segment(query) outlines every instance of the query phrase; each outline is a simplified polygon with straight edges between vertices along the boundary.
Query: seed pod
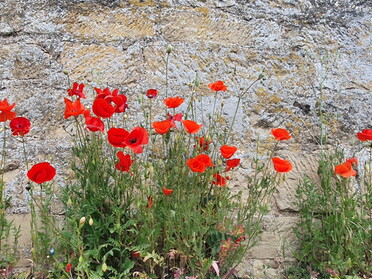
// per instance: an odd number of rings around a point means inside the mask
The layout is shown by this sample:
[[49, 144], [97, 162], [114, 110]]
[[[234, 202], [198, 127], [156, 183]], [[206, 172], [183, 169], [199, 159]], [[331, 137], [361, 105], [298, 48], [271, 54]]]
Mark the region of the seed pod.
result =
[[173, 50], [173, 46], [169, 44], [167, 47], [166, 51], [169, 55]]
[[86, 221], [86, 217], [82, 217], [79, 222], [81, 224], [79, 225], [84, 225]]

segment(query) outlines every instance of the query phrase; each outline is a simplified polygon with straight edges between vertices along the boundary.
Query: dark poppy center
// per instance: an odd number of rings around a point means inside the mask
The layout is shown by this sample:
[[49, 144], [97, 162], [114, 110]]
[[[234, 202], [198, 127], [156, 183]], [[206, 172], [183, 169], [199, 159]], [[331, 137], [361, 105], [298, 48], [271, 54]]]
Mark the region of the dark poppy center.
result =
[[137, 139], [135, 138], [131, 139], [128, 141], [132, 144], [136, 143]]

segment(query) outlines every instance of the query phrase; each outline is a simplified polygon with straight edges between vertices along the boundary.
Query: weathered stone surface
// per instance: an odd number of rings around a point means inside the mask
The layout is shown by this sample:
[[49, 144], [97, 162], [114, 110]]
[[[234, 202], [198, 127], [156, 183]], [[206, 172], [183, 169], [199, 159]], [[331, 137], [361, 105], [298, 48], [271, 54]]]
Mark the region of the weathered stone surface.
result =
[[64, 25], [64, 29], [73, 39], [82, 40], [89, 40], [92, 42], [108, 42], [118, 40], [122, 40], [126, 38], [138, 38], [148, 36], [154, 36], [155, 31], [154, 26], [154, 20], [149, 19], [149, 14], [142, 11], [131, 9], [110, 9], [110, 8], [86, 5], [82, 4], [83, 5], [77, 5], [72, 9], [70, 8], [68, 12], [59, 23]]
[[[27, 138], [27, 152], [33, 163], [48, 159], [58, 170], [57, 184], [63, 186], [66, 181], [66, 172], [69, 165], [70, 139], [61, 126], [69, 124], [63, 118], [63, 98], [69, 85], [64, 70], [68, 72], [70, 81], [86, 82], [88, 99], [92, 99], [94, 86], [116, 88], [128, 95], [130, 108], [128, 114], [135, 113], [139, 106], [137, 99], [147, 88], [158, 88], [161, 95], [165, 96], [165, 51], [168, 43], [174, 47], [169, 60], [168, 95], [190, 97], [191, 85], [197, 76], [201, 83], [195, 93], [200, 114], [202, 99], [204, 113], [210, 113], [214, 98], [207, 87], [208, 82], [224, 80], [229, 90], [221, 95], [223, 106], [220, 124], [231, 123], [239, 97], [240, 103], [231, 136], [240, 149], [236, 156], [242, 158], [242, 162], [230, 187], [237, 190], [246, 188], [245, 176], [252, 173], [251, 165], [257, 144], [260, 158], [268, 159], [268, 150], [276, 144], [270, 134], [270, 128], [283, 127], [290, 129], [293, 139], [276, 145], [274, 154], [293, 161], [294, 169], [279, 186], [271, 204], [271, 214], [265, 217], [264, 232], [258, 245], [249, 252], [247, 262], [240, 267], [241, 274], [256, 274], [255, 278], [278, 278], [283, 264], [282, 245], [292, 244], [290, 225], [296, 222], [294, 200], [296, 186], [306, 174], [316, 179], [321, 114], [331, 142], [337, 144], [340, 138], [347, 156], [357, 155], [365, 163], [368, 152], [355, 144], [355, 132], [365, 128], [371, 128], [372, 94], [372, 64], [371, 7], [366, 0], [327, 1], [265, 0], [259, 1], [215, 0], [91, 0], [58, 1], [54, 0], [6, 0], [0, 2], [0, 99], [6, 98], [17, 103], [16, 112], [31, 119], [33, 127]], [[22, 148], [14, 138], [8, 142], [8, 163], [19, 162], [19, 168], [5, 172], [6, 194], [12, 197], [13, 207], [11, 213], [21, 220], [29, 210], [25, 176], [26, 167], [22, 162]], [[246, 90], [262, 72], [267, 78]]]

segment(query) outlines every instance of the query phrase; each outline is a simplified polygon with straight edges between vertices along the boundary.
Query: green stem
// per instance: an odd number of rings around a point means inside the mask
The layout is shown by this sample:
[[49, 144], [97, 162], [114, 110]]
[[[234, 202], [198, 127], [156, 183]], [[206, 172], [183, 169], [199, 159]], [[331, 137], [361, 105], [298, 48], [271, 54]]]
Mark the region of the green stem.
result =
[[22, 137], [22, 141], [23, 153], [26, 164], [26, 168], [29, 169], [29, 165], [27, 155], [25, 143], [25, 139], [26, 138]]
[[167, 52], [166, 61], [166, 98], [168, 98], [168, 70], [169, 62], [170, 52]]
[[[51, 225], [54, 232], [61, 236], [61, 237], [75, 249], [78, 249], [74, 244], [61, 233], [59, 227], [58, 229], [52, 220], [50, 220], [49, 214], [45, 214], [45, 209], [41, 200], [41, 205], [40, 206], [33, 195], [32, 189], [30, 189], [30, 195], [32, 202], [31, 204], [33, 209], [31, 210], [35, 211], [34, 203], [37, 207], [44, 215], [43, 217], [46, 217], [46, 221]], [[36, 221], [35, 224], [35, 228], [37, 229], [36, 225]], [[36, 216], [36, 211], [35, 213], [35, 218]]]
[[264, 78], [263, 74], [259, 75], [257, 79], [251, 83], [248, 87], [238, 98], [238, 103], [235, 109], [235, 110], [231, 124], [229, 129], [225, 135], [224, 143], [226, 143], [227, 142], [233, 128], [234, 124], [236, 120], [237, 113], [242, 99], [249, 91], [255, 83]]

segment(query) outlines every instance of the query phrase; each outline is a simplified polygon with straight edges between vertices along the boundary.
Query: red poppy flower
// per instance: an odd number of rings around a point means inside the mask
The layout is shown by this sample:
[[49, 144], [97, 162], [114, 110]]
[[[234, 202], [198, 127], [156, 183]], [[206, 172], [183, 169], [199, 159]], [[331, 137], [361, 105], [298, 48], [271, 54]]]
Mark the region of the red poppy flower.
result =
[[201, 154], [199, 155], [198, 155], [194, 158], [196, 159], [203, 163], [207, 167], [213, 167], [214, 165], [211, 158], [209, 158], [211, 157], [205, 154]]
[[120, 113], [125, 112], [125, 111], [128, 106], [126, 102], [127, 102], [127, 97], [124, 95], [118, 95], [116, 96], [109, 96], [104, 99], [107, 101], [109, 101], [115, 104], [114, 109], [115, 109], [115, 113]]
[[77, 116], [81, 114], [83, 114], [86, 109], [85, 108], [81, 102], [79, 97], [75, 102], [74, 102], [66, 98], [64, 98], [64, 101], [66, 106], [64, 114], [64, 118], [66, 119], [72, 116]]
[[152, 196], [148, 196], [148, 199], [146, 207], [147, 208], [149, 209], [152, 208], [153, 204], [153, 200]]
[[100, 98], [96, 98], [94, 102], [93, 101], [92, 109], [95, 115], [96, 115], [103, 118], [109, 118], [115, 113], [115, 109], [110, 103], [110, 102], [104, 99]]
[[105, 99], [103, 98], [110, 96], [114, 96], [118, 95], [118, 89], [115, 89], [115, 90], [111, 92], [109, 89], [110, 88], [105, 88], [104, 90], [94, 87], [94, 89], [96, 92], [97, 93], [97, 97], [95, 98], [101, 98]]
[[163, 186], [162, 190], [165, 196], [169, 196], [173, 191], [172, 189], [167, 189], [164, 187]]
[[171, 121], [167, 120], [163, 120], [165, 121], [161, 121], [153, 122], [152, 125], [155, 130], [158, 134], [164, 134], [168, 132], [172, 126], [172, 125]]
[[158, 94], [158, 90], [154, 89], [151, 89], [147, 90], [146, 96], [151, 99], [152, 98], [156, 98], [157, 94]]
[[356, 158], [349, 158], [351, 159], [347, 159], [346, 162], [348, 162], [352, 164], [354, 166], [358, 165], [358, 159]]
[[335, 174], [339, 175], [346, 178], [353, 176], [356, 176], [357, 172], [356, 171], [352, 169], [352, 163], [348, 162], [343, 162], [345, 163], [335, 166]]
[[226, 171], [228, 171], [236, 167], [240, 164], [240, 159], [229, 159], [231, 160], [227, 160], [226, 163]]
[[292, 166], [290, 162], [287, 160], [283, 160], [278, 157], [274, 157], [273, 159], [272, 157], [272, 161], [274, 165], [274, 169], [278, 172], [288, 172], [292, 170]]
[[127, 137], [129, 134], [129, 132], [124, 129], [120, 128], [110, 128], [107, 133], [108, 135], [108, 139], [109, 143], [115, 147], [125, 147], [126, 145], [124, 142]]
[[125, 147], [127, 146], [132, 149], [133, 152], [138, 153], [136, 154], [142, 153], [143, 149], [142, 145], [144, 145], [148, 143], [148, 133], [145, 128], [140, 127], [136, 127], [130, 132], [129, 132], [121, 128], [111, 128], [108, 132], [108, 139], [109, 143], [116, 147]]
[[17, 117], [13, 119], [12, 119], [9, 125], [13, 133], [13, 135], [18, 135], [23, 136], [27, 134], [30, 130], [31, 126], [31, 123], [27, 118], [23, 117]]
[[181, 121], [182, 119], [182, 115], [183, 117], [182, 113], [178, 113], [180, 114], [173, 115], [167, 114], [166, 116], [168, 121], [169, 120], [171, 123], [173, 128], [177, 128], [176, 127], [175, 121]]
[[83, 94], [83, 90], [85, 86], [83, 83], [79, 85], [79, 84], [75, 82], [73, 85], [72, 89], [68, 89], [67, 91], [69, 96], [73, 96], [75, 95], [79, 97], [79, 98], [83, 98], [85, 99], [86, 97], [84, 93]]
[[[196, 138], [199, 142], [199, 147], [200, 149], [205, 151], [208, 150], [210, 142], [211, 144], [212, 142], [212, 140], [207, 140], [203, 137], [196, 137]], [[195, 146], [194, 147], [195, 149]]]
[[223, 82], [223, 81], [218, 80], [220, 81], [213, 82], [215, 83], [211, 83], [207, 86], [212, 90], [210, 91], [226, 91], [227, 89]]
[[102, 120], [99, 117], [85, 116], [85, 120], [86, 126], [87, 129], [93, 132], [99, 131], [104, 132], [104, 124]]
[[169, 108], [175, 108], [181, 105], [184, 101], [184, 99], [180, 97], [176, 96], [178, 97], [171, 97], [167, 98], [163, 101], [165, 105]]
[[[97, 95], [96, 99], [103, 99], [109, 103], [110, 105], [114, 107], [114, 112], [118, 113], [125, 112], [125, 111], [128, 106], [126, 102], [127, 102], [127, 98], [125, 95], [119, 94], [118, 93], [118, 89], [115, 89], [115, 90], [111, 92], [107, 87], [103, 90], [102, 90], [98, 88], [94, 88], [95, 92], [96, 90]], [[114, 105], [110, 104], [114, 102]]]
[[274, 136], [276, 140], [280, 141], [284, 140], [288, 140], [292, 137], [291, 136], [288, 131], [284, 129], [279, 128], [277, 129], [272, 129], [271, 132], [273, 136]]
[[27, 175], [30, 180], [36, 183], [41, 184], [48, 181], [52, 180], [56, 174], [56, 171], [54, 167], [49, 164], [51, 163], [45, 162], [41, 163], [39, 163], [34, 165], [28, 172]]
[[128, 135], [124, 141], [125, 144], [130, 148], [137, 154], [142, 153], [143, 149], [142, 145], [143, 145], [147, 144], [149, 139], [147, 130], [141, 127], [135, 127]]
[[189, 158], [186, 163], [190, 169], [194, 172], [204, 173], [206, 169], [206, 165], [201, 161], [198, 160], [194, 158]]
[[5, 122], [5, 121], [14, 119], [16, 117], [16, 113], [11, 111], [14, 107], [17, 104], [13, 103], [11, 106], [8, 102], [7, 99], [2, 100], [4, 101], [0, 101], [0, 122]]
[[11, 105], [9, 104], [7, 99], [3, 99], [5, 100], [0, 101], [0, 111], [3, 112], [8, 112], [12, 110], [16, 104], [14, 103]]
[[212, 180], [212, 184], [221, 186], [222, 187], [226, 186], [227, 182], [227, 178], [222, 177], [220, 174], [216, 173], [213, 176], [213, 178], [216, 180]]
[[189, 120], [184, 120], [183, 122], [182, 120], [183, 126], [184, 124], [185, 130], [189, 133], [194, 134], [198, 132], [203, 125], [201, 123], [200, 125], [193, 121]]
[[227, 159], [231, 158], [237, 150], [237, 147], [233, 146], [224, 145], [220, 147], [220, 151], [222, 156], [223, 157]]
[[361, 131], [363, 132], [357, 133], [357, 138], [362, 141], [372, 141], [372, 129], [365, 129], [363, 130]]
[[129, 154], [125, 155], [124, 154], [122, 151], [119, 151], [117, 154], [118, 159], [119, 157], [119, 162], [115, 165], [117, 169], [124, 172], [128, 172], [132, 163], [135, 161], [133, 160], [131, 160], [131, 158]]
[[71, 263], [67, 263], [66, 266], [65, 271], [69, 273], [70, 271], [71, 273], [72, 268], [72, 264]]
[[211, 158], [207, 155], [205, 154], [201, 154], [193, 158], [188, 159], [186, 163], [193, 172], [197, 172], [201, 173], [205, 172], [205, 171], [207, 167], [213, 167], [214, 165]]

